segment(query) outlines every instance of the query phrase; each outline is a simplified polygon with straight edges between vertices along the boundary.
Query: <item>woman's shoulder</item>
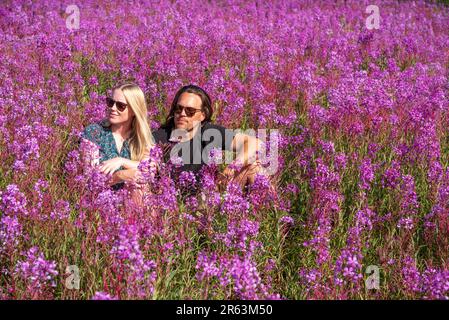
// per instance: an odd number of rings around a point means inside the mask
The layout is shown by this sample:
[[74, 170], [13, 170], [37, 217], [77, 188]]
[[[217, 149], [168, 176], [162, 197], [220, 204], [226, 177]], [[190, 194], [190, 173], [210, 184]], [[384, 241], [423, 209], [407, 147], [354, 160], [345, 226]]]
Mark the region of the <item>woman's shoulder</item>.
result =
[[98, 121], [88, 124], [85, 128], [85, 130], [104, 130], [108, 128], [109, 128], [109, 123], [106, 118], [102, 120]]
[[104, 120], [88, 124], [84, 129], [83, 133], [83, 137], [94, 142], [98, 142], [106, 128]]
[[90, 131], [95, 130], [102, 129], [100, 124], [98, 123], [91, 123], [86, 126], [85, 125], [84, 131]]

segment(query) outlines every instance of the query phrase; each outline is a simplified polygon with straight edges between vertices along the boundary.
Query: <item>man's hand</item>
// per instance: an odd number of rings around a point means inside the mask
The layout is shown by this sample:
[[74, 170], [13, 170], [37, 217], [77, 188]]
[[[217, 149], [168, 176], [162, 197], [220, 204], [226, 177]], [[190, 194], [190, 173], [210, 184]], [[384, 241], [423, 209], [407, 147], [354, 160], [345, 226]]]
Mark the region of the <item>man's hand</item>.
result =
[[234, 177], [236, 172], [235, 169], [231, 168], [228, 165], [223, 171], [223, 175], [228, 179], [230, 180], [231, 179]]
[[118, 169], [122, 166], [123, 166], [125, 158], [117, 157], [116, 158], [110, 159], [105, 161], [101, 163], [99, 168], [102, 173], [106, 174], [111, 175]]

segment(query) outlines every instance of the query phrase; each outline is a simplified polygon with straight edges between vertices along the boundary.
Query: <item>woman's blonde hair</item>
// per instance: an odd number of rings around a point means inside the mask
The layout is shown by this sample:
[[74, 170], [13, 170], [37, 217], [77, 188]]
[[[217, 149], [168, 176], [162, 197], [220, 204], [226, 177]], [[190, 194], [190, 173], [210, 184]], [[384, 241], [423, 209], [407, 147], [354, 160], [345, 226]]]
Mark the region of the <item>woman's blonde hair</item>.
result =
[[[113, 88], [113, 91], [118, 90], [122, 91], [127, 103], [134, 113], [135, 116], [132, 121], [131, 126], [131, 133], [129, 143], [131, 158], [131, 160], [140, 161], [148, 155], [146, 152], [154, 145], [154, 139], [148, 122], [147, 107], [144, 94], [140, 87], [133, 83], [125, 83]], [[110, 125], [109, 121], [106, 121], [106, 125]]]

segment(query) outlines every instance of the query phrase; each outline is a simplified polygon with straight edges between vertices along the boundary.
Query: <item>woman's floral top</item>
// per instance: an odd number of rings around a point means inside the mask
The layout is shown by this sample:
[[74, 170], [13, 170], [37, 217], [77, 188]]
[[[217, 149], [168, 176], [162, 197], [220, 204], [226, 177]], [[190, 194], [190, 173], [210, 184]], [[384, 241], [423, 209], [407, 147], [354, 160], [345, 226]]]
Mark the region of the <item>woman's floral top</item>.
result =
[[[129, 147], [129, 143], [128, 139], [124, 141], [120, 152], [118, 151], [115, 140], [111, 131], [110, 127], [106, 126], [106, 120], [102, 120], [98, 122], [90, 124], [86, 126], [82, 134], [81, 138], [89, 141], [95, 144], [99, 149], [99, 153], [97, 156], [99, 159], [99, 163], [103, 162], [110, 159], [117, 157], [123, 157], [121, 158], [131, 159], [131, 156]], [[114, 185], [113, 188], [115, 190], [121, 189], [125, 184], [121, 182]], [[123, 166], [116, 170], [116, 171], [124, 169]]]

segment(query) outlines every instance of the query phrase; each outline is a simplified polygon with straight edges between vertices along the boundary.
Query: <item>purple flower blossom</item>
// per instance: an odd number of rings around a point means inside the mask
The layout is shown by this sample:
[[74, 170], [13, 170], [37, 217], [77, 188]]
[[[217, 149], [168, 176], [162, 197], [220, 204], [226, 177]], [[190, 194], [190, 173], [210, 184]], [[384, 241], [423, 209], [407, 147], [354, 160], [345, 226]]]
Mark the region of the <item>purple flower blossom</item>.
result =
[[319, 142], [322, 149], [324, 153], [329, 154], [333, 154], [335, 151], [335, 147], [333, 142], [332, 141], [328, 141], [320, 140]]
[[187, 209], [191, 212], [193, 212], [197, 210], [198, 206], [198, 200], [195, 196], [191, 196], [187, 198], [186, 197], [185, 204]]
[[53, 211], [50, 214], [50, 218], [53, 219], [63, 220], [68, 218], [70, 214], [70, 205], [67, 201], [63, 200], [58, 200]]
[[416, 293], [421, 291], [421, 277], [420, 273], [416, 267], [414, 260], [410, 257], [406, 257], [403, 262], [402, 272], [403, 282], [406, 288], [413, 293]]
[[27, 205], [27, 201], [26, 197], [19, 189], [17, 185], [13, 184], [7, 186], [5, 191], [0, 192], [0, 197], [1, 201], [0, 205], [0, 209], [4, 214], [13, 215], [20, 215], [27, 216], [28, 212], [26, 207]]
[[59, 273], [56, 269], [56, 263], [53, 261], [47, 261], [38, 247], [33, 247], [23, 254], [24, 259], [17, 262], [14, 273], [26, 283], [27, 287], [27, 291], [33, 294], [37, 293], [39, 294], [50, 287], [56, 287], [56, 277]]
[[179, 186], [185, 188], [194, 187], [196, 183], [196, 178], [194, 173], [190, 171], [182, 171], [179, 177]]
[[[136, 1], [131, 8], [123, 2], [83, 1], [80, 30], [68, 30], [61, 16], [67, 3], [35, 0], [31, 6], [20, 0], [9, 0], [0, 9], [2, 48], [0, 91], [0, 147], [2, 160], [0, 206], [0, 299], [91, 297], [101, 299], [163, 298], [176, 297], [194, 299], [202, 294], [192, 289], [200, 287], [208, 299], [268, 299], [278, 297], [269, 286], [273, 282], [288, 298], [337, 299], [405, 298], [447, 299], [448, 294], [449, 182], [447, 136], [449, 101], [448, 69], [449, 17], [444, 7], [424, 0], [407, 3], [379, 0], [383, 21], [380, 30], [366, 31], [357, 0], [341, 1], [330, 6], [323, 1], [228, 1], [231, 5], [211, 1], [204, 10], [204, 1]], [[215, 149], [198, 177], [185, 172], [179, 180], [173, 179], [180, 163], [166, 162], [164, 151], [158, 145], [150, 150], [150, 161], [141, 161], [139, 168], [149, 189], [140, 208], [127, 201], [127, 190], [112, 191], [106, 177], [91, 165], [99, 162], [99, 148], [80, 139], [83, 127], [108, 115], [104, 99], [121, 80], [133, 81], [143, 89], [148, 106], [147, 115], [153, 132], [160, 127], [176, 92], [183, 84], [192, 83], [205, 88], [212, 100], [214, 122], [228, 128], [277, 129], [279, 134], [269, 140], [278, 146], [278, 172], [268, 178], [258, 174], [253, 185], [243, 191], [237, 186], [229, 186], [223, 195], [217, 178], [223, 151]], [[65, 266], [81, 259], [83, 275], [93, 282], [79, 292], [67, 291], [62, 282], [52, 288], [55, 268], [42, 255]], [[391, 281], [379, 292], [363, 288], [364, 265], [377, 257]], [[299, 289], [287, 283], [299, 265]], [[43, 253], [33, 251], [19, 255], [30, 244], [38, 246]], [[198, 194], [190, 194], [193, 184], [198, 184]], [[303, 243], [307, 246], [297, 255], [297, 245]], [[35, 274], [35, 283], [21, 273]], [[264, 141], [261, 145], [270, 149], [273, 145]], [[196, 277], [190, 272], [197, 264]]]
[[117, 298], [112, 296], [109, 294], [105, 292], [96, 292], [92, 298], [91, 300], [118, 300]]
[[424, 293], [424, 299], [440, 299], [449, 300], [449, 270], [438, 270], [434, 268], [429, 268], [423, 272], [421, 277], [422, 285], [422, 289]]
[[67, 116], [59, 115], [55, 121], [55, 124], [59, 126], [64, 127], [68, 126], [69, 122], [69, 120]]
[[6, 215], [1, 217], [0, 224], [0, 256], [7, 251], [14, 251], [17, 246], [18, 246], [20, 238], [22, 235], [22, 227], [19, 222], [17, 217], [11, 217]]
[[321, 218], [321, 220], [316, 228], [313, 233], [313, 238], [310, 240], [303, 243], [304, 247], [312, 247], [316, 253], [316, 264], [321, 265], [328, 261], [330, 258], [329, 246], [330, 240], [329, 238], [331, 229], [330, 222], [328, 219]]
[[244, 219], [240, 221], [235, 220], [231, 220], [228, 225], [227, 234], [216, 234], [216, 240], [221, 240], [228, 248], [233, 249], [233, 248], [244, 251], [248, 250], [252, 252], [256, 243], [250, 241], [256, 238], [258, 234], [259, 230], [259, 223], [254, 221]]
[[230, 215], [240, 215], [248, 212], [250, 207], [248, 202], [243, 196], [242, 190], [239, 185], [232, 183], [228, 184], [226, 192], [224, 196], [224, 200], [221, 209], [222, 213]]
[[401, 192], [400, 217], [398, 227], [408, 229], [413, 229], [415, 222], [416, 216], [418, 212], [419, 205], [417, 195], [415, 189], [415, 185], [414, 178], [409, 175], [405, 175], [402, 177]]
[[268, 176], [261, 174], [256, 174], [253, 184], [249, 186], [249, 201], [253, 206], [254, 210], [260, 210], [264, 206], [272, 206], [276, 205], [277, 200], [277, 196], [274, 189]]
[[322, 275], [320, 271], [321, 270], [315, 269], [306, 270], [308, 269], [303, 269], [299, 272], [300, 278], [300, 283], [305, 286], [306, 290], [308, 294], [313, 296], [316, 292], [323, 291], [327, 291], [328, 289], [325, 285], [321, 283], [322, 279]]
[[292, 217], [288, 216], [284, 216], [280, 218], [279, 221], [281, 223], [290, 224], [291, 226], [294, 222], [294, 219]]
[[134, 225], [125, 225], [120, 228], [119, 233], [110, 252], [116, 260], [120, 269], [127, 275], [127, 287], [128, 295], [142, 298], [154, 292], [154, 282], [156, 279], [156, 274], [154, 271], [156, 265], [154, 261], [145, 259], [139, 245], [139, 239], [138, 228]]
[[197, 270], [196, 276], [199, 281], [201, 281], [206, 278], [216, 277], [220, 275], [220, 270], [217, 266], [217, 258], [216, 254], [212, 254], [209, 256], [204, 252], [200, 252], [198, 255], [195, 269]]
[[392, 188], [394, 189], [399, 184], [401, 176], [401, 173], [399, 161], [393, 160], [390, 167], [385, 170], [382, 180], [382, 183], [383, 187]]
[[449, 271], [433, 268], [428, 268], [421, 273], [417, 268], [414, 259], [410, 257], [406, 257], [403, 261], [402, 273], [403, 283], [406, 289], [412, 294], [421, 293], [424, 299], [443, 299], [447, 300], [449, 297]]
[[362, 190], [369, 190], [372, 183], [375, 177], [375, 172], [370, 159], [365, 159], [362, 163], [360, 167], [360, 181], [359, 185]]
[[400, 219], [397, 225], [398, 228], [403, 228], [408, 230], [412, 230], [414, 226], [414, 223], [412, 218], [408, 217], [404, 217]]
[[353, 284], [354, 288], [359, 288], [361, 279], [363, 278], [362, 271], [362, 246], [368, 247], [368, 243], [363, 243], [362, 240], [372, 229], [372, 220], [374, 216], [374, 212], [368, 208], [363, 209], [365, 210], [360, 210], [356, 213], [354, 226], [350, 229], [348, 234], [347, 245], [342, 251], [335, 264], [335, 276], [334, 280], [336, 285], [341, 286], [351, 283]]
[[347, 162], [347, 156], [343, 153], [339, 153], [335, 155], [335, 161], [334, 159], [335, 166], [337, 170], [343, 170], [346, 168]]

